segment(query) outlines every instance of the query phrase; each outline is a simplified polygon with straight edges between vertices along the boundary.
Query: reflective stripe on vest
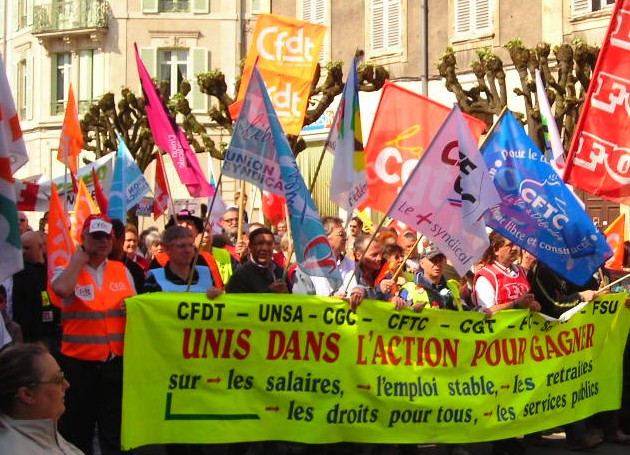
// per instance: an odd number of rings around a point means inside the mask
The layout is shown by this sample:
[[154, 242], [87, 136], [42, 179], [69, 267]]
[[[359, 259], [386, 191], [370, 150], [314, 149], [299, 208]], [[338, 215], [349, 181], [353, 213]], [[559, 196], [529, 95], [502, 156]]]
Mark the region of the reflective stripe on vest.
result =
[[133, 286], [129, 279], [127, 270], [123, 263], [115, 261], [106, 261], [102, 286], [97, 285], [92, 275], [86, 269], [80, 270], [73, 299], [62, 307], [62, 354], [83, 360], [103, 361], [109, 359], [113, 353], [118, 356], [123, 355], [124, 344], [125, 312], [123, 308], [124, 299], [135, 294]]
[[[157, 269], [152, 269], [151, 272], [160, 286], [163, 292], [186, 292], [187, 284], [176, 284], [166, 279], [165, 272], [165, 268], [159, 268]], [[196, 266], [195, 268], [198, 274], [198, 280], [196, 284], [191, 284], [189, 292], [200, 292], [205, 293], [207, 289], [213, 285], [213, 281], [208, 267], [202, 266]]]

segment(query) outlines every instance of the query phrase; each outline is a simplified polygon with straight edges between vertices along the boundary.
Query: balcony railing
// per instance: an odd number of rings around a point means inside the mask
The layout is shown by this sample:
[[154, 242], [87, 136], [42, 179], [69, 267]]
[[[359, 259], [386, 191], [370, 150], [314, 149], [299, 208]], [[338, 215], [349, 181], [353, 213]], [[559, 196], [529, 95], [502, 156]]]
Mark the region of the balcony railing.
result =
[[75, 0], [71, 1], [41, 5], [35, 5], [33, 11], [33, 33], [40, 33], [87, 29], [102, 28], [107, 28], [110, 11], [109, 3], [104, 0]]

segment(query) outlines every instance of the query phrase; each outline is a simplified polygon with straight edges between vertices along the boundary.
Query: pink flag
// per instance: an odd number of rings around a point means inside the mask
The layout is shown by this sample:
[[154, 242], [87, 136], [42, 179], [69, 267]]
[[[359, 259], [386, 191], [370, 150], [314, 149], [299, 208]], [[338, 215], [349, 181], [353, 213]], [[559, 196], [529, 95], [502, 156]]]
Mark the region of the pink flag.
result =
[[192, 150], [185, 136], [163, 104], [158, 94], [157, 90], [138, 53], [137, 45], [134, 44], [137, 65], [141, 84], [145, 100], [145, 107], [151, 131], [157, 146], [168, 152], [172, 158], [175, 168], [182, 183], [186, 186], [191, 197], [213, 196], [214, 191], [202, 171], [196, 156]]

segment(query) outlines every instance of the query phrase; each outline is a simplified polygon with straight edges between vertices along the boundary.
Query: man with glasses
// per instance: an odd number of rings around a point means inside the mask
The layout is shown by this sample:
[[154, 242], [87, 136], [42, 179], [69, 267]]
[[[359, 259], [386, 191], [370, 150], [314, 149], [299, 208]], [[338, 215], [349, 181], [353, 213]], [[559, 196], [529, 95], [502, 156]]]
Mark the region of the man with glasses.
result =
[[236, 261], [237, 263], [241, 261], [241, 254], [245, 251], [246, 246], [243, 240], [238, 241], [238, 221], [239, 211], [237, 207], [228, 207], [221, 218], [220, 224], [222, 228], [223, 235], [227, 243], [221, 247], [228, 251]]
[[62, 330], [61, 363], [72, 386], [66, 396], [68, 408], [60, 423], [60, 429], [64, 437], [88, 454], [92, 454], [92, 444], [98, 425], [98, 434], [102, 455], [122, 453], [120, 440], [122, 401], [122, 358], [124, 345], [125, 315], [124, 299], [136, 294], [132, 277], [122, 262], [108, 260], [113, 244], [111, 219], [104, 215], [90, 215], [83, 224], [81, 237], [82, 242], [66, 267], [57, 268], [54, 272], [52, 282], [53, 291], [62, 301]]
[[349, 258], [354, 256], [354, 243], [357, 236], [363, 233], [363, 221], [357, 216], [353, 216], [348, 226], [349, 237], [346, 246], [346, 254]]

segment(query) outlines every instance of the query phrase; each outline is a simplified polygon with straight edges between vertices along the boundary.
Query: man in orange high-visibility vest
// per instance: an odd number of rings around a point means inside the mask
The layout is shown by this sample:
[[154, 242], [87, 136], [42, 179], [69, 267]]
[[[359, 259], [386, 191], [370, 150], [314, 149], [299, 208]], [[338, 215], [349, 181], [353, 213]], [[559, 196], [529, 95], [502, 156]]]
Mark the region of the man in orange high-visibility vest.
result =
[[130, 273], [121, 262], [107, 260], [113, 243], [111, 219], [104, 215], [90, 215], [84, 222], [81, 236], [82, 245], [78, 247], [69, 264], [55, 270], [52, 282], [53, 291], [62, 299], [62, 330], [61, 365], [71, 386], [66, 393], [66, 411], [60, 422], [60, 433], [87, 454], [92, 454], [92, 445], [97, 425], [100, 445], [103, 455], [122, 453], [120, 439], [122, 396], [122, 359], [124, 343], [125, 315], [124, 299], [137, 294]]

